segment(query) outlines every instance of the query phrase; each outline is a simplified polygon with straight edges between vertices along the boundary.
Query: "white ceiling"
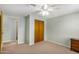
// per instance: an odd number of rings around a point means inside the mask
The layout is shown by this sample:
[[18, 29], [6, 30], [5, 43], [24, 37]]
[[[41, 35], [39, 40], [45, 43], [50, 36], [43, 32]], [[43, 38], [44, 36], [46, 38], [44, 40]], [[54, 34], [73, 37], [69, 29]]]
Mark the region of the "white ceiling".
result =
[[[25, 4], [0, 4], [0, 10], [1, 8], [4, 12], [6, 14], [18, 16], [25, 16], [29, 14], [34, 13], [37, 15], [38, 15], [37, 10], [40, 10], [40, 5], [38, 5], [35, 7], [31, 5]], [[45, 16], [48, 18], [60, 16], [66, 14], [74, 12], [79, 11], [79, 4], [57, 4], [54, 6], [58, 8], [56, 9], [55, 9], [51, 12], [50, 13], [48, 16]]]

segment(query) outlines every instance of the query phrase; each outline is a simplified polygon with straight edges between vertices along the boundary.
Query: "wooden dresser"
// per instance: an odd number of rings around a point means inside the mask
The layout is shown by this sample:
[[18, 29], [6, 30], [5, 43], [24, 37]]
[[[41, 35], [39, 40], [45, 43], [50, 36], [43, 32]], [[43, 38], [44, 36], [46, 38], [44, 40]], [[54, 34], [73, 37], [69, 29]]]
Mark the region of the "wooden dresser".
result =
[[79, 52], [79, 39], [76, 39], [72, 38], [71, 41], [71, 50], [73, 50], [77, 52]]

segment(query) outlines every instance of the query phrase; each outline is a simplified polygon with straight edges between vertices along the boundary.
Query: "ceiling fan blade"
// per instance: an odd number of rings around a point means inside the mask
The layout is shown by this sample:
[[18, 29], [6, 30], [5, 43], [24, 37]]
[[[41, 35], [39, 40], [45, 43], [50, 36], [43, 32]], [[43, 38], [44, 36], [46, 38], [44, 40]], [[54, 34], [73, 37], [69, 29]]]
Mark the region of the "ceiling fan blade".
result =
[[54, 7], [54, 9], [61, 9], [58, 7]]
[[49, 4], [49, 7], [56, 7], [56, 4]]
[[34, 7], [37, 5], [35, 4], [28, 4]]

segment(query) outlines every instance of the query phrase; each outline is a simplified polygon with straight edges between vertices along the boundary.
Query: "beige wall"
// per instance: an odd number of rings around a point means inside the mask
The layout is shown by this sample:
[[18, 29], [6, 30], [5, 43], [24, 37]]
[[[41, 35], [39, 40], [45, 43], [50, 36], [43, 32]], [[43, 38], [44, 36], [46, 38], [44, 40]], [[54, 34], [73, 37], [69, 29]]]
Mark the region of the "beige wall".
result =
[[25, 41], [24, 39], [25, 43], [29, 44], [29, 36], [30, 38], [29, 34], [30, 30], [29, 31], [30, 23], [30, 16], [28, 15], [26, 16], [25, 17]]
[[79, 40], [79, 13], [77, 12], [75, 13], [74, 13], [66, 15], [53, 18], [47, 20], [46, 28], [47, 32], [46, 30], [47, 34], [47, 38], [49, 42], [50, 41], [64, 46], [69, 47], [70, 47], [70, 38], [78, 38]]

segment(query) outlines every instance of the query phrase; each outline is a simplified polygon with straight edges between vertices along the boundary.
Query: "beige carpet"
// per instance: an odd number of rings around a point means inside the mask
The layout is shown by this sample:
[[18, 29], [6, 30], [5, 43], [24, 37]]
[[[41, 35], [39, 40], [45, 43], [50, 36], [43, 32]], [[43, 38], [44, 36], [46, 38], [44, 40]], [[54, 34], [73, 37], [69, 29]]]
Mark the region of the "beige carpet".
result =
[[30, 46], [27, 44], [23, 44], [19, 45], [15, 44], [8, 44], [4, 45], [2, 53], [5, 54], [76, 54], [76, 52], [70, 50], [70, 49], [56, 44], [48, 42], [40, 42], [38, 43], [34, 44], [36, 45]]

